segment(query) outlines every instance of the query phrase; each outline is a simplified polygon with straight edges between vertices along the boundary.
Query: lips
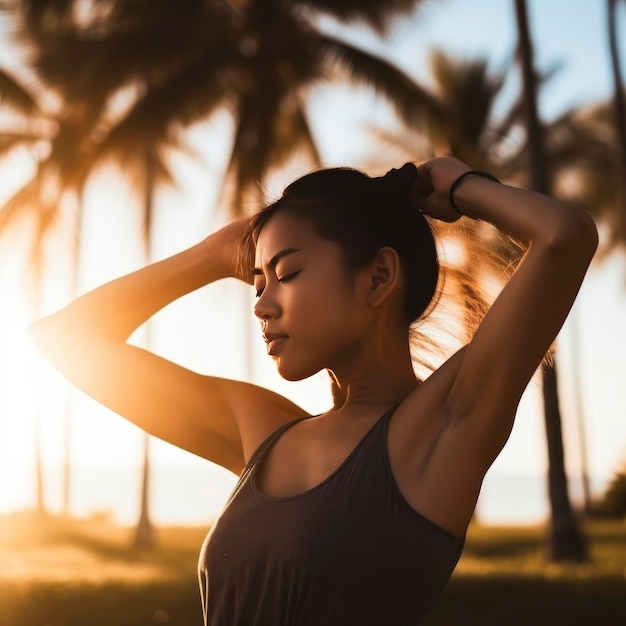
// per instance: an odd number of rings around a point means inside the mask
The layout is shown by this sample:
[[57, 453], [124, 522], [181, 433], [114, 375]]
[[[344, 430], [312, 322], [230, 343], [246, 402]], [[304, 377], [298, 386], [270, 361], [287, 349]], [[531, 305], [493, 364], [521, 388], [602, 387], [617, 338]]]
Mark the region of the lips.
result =
[[279, 348], [284, 342], [288, 337], [288, 335], [281, 333], [270, 333], [264, 332], [263, 337], [267, 346], [267, 351], [269, 355], [274, 356]]

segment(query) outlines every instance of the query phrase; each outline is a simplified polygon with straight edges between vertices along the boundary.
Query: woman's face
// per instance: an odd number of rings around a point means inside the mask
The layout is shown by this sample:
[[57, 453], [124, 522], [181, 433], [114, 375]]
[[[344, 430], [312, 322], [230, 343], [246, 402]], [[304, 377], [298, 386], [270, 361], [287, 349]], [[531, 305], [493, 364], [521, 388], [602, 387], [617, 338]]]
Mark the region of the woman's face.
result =
[[287, 380], [300, 380], [310, 376], [325, 368], [335, 371], [343, 366], [349, 366], [350, 360], [358, 357], [358, 350], [371, 317], [366, 295], [366, 278], [358, 273], [351, 278], [343, 264], [339, 245], [316, 234], [307, 219], [283, 212], [273, 216], [260, 231], [255, 254], [254, 285], [258, 299], [254, 312], [260, 320], [268, 351], [276, 363], [280, 374]]

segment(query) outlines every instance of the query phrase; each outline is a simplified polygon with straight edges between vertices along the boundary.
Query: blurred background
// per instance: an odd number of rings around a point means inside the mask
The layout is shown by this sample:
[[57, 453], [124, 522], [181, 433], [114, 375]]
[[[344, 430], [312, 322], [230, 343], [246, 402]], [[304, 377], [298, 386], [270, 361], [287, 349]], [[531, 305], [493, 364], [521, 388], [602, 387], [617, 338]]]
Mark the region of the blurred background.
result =
[[[624, 516], [626, 504], [626, 323], [626, 119], [622, 65], [626, 56], [626, 2], [619, 0], [406, 0], [402, 1], [260, 0], [1, 0], [0, 11], [0, 514], [30, 509], [40, 515], [103, 519], [137, 528], [138, 542], [151, 543], [151, 527], [167, 525], [209, 526], [236, 481], [229, 472], [144, 435], [139, 430], [65, 384], [36, 354], [25, 333], [29, 321], [59, 308], [88, 289], [189, 246], [236, 215], [255, 211], [296, 177], [318, 166], [349, 165], [373, 174], [449, 151], [477, 169], [489, 170], [506, 182], [547, 192], [591, 211], [601, 232], [601, 248], [556, 344], [555, 367], [545, 366], [528, 387], [509, 443], [487, 476], [476, 514], [480, 524], [547, 524], [553, 555], [582, 556], [581, 515]], [[325, 410], [331, 401], [327, 379], [321, 375], [300, 383], [284, 383], [275, 373], [253, 321], [251, 292], [241, 285], [225, 281], [194, 293], [162, 311], [132, 339], [192, 369], [267, 385], [315, 412]], [[480, 260], [463, 253], [463, 239], [451, 231], [447, 251], [462, 271], [484, 271], [486, 282], [496, 284]], [[462, 223], [463, 234], [498, 252], [498, 241], [489, 230]]]

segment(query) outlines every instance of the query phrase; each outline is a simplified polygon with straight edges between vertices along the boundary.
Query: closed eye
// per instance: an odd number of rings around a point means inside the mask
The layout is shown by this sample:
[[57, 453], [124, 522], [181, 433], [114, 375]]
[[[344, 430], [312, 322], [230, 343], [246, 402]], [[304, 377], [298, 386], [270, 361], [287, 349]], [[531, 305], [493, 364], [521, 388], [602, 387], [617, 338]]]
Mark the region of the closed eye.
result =
[[[297, 270], [299, 271], [294, 272], [283, 277], [276, 279], [280, 283], [284, 283], [289, 281], [297, 276], [302, 270]], [[256, 289], [255, 296], [257, 298], [259, 298], [262, 294], [264, 290], [264, 287], [257, 290]]]
[[280, 283], [284, 283], [296, 277], [301, 271], [302, 270], [297, 271], [280, 278], [278, 278], [278, 282]]

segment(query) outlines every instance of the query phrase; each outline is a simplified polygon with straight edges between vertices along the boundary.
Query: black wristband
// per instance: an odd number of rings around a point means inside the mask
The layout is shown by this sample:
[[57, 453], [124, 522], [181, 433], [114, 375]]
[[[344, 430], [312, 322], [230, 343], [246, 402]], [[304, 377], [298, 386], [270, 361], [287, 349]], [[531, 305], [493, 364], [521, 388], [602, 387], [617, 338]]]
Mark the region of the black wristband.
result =
[[485, 178], [495, 182], [500, 183], [499, 179], [487, 172], [473, 170], [469, 170], [457, 177], [451, 185], [449, 191], [448, 198], [450, 206], [458, 213], [462, 215], [463, 214], [454, 203], [453, 197], [454, 193], [463, 180], [469, 176], [473, 175]]

